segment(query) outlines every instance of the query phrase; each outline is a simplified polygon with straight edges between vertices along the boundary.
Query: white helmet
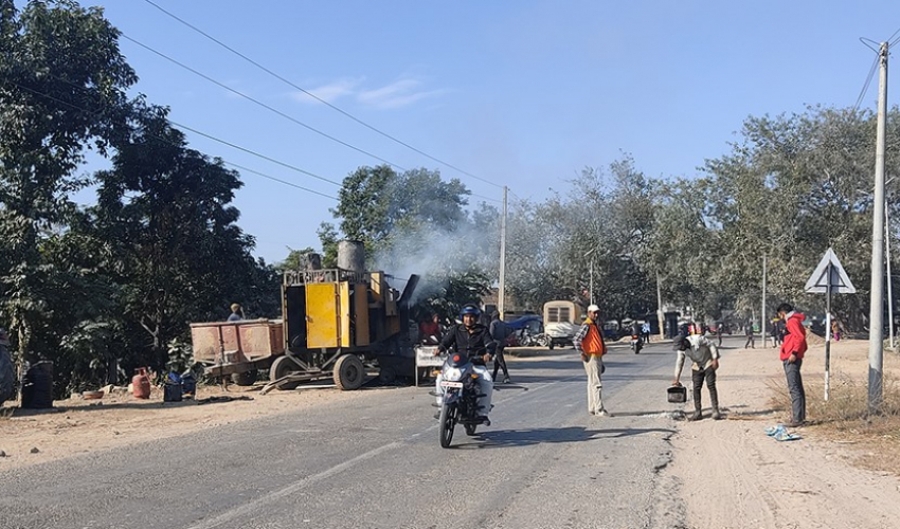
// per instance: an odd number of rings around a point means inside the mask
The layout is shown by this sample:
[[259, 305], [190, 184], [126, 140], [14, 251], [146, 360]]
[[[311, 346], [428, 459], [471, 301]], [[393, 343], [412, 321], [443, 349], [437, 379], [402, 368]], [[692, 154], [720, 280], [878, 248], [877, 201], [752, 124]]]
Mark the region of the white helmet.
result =
[[600, 311], [599, 307], [595, 304], [588, 305], [587, 312], [598, 312]]

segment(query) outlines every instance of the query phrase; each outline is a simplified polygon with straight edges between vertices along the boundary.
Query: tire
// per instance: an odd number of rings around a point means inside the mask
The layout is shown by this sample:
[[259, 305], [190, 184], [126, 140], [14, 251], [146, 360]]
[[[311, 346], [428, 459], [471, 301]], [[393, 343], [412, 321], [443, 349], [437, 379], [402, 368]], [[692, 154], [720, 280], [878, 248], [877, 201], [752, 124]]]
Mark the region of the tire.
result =
[[554, 342], [551, 339], [549, 346], [548, 346], [550, 350], [553, 350], [555, 346]]
[[456, 408], [446, 404], [442, 406], [440, 414], [440, 444], [442, 448], [449, 448], [452, 440], [455, 423]]
[[251, 370], [239, 373], [235, 373], [231, 374], [231, 381], [235, 384], [239, 386], [249, 386], [253, 385], [256, 381], [258, 377], [258, 371], [254, 369], [255, 370]]
[[552, 345], [552, 340], [548, 337], [547, 336], [542, 334], [543, 335], [538, 335], [537, 341], [538, 345], [544, 347], [548, 347]]
[[465, 424], [464, 426], [466, 434], [469, 436], [473, 436], [477, 434], [476, 433], [477, 425], [473, 424]]
[[365, 376], [365, 369], [362, 362], [359, 357], [353, 354], [347, 354], [340, 357], [335, 364], [333, 375], [333, 380], [338, 389], [345, 391], [358, 389], [363, 383]]
[[[279, 356], [274, 361], [269, 370], [269, 380], [273, 382], [294, 372], [299, 370], [294, 362], [286, 356]], [[299, 383], [292, 382], [290, 383], [283, 383], [278, 389], [287, 390], [295, 389]]]

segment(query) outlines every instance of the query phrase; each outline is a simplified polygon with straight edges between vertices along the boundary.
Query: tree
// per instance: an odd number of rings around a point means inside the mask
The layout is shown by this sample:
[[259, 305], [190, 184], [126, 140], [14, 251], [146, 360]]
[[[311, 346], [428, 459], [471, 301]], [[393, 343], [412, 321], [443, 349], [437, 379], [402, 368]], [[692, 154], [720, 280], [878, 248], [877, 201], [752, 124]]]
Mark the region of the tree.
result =
[[246, 311], [259, 316], [272, 316], [279, 298], [277, 272], [249, 256], [254, 241], [236, 225], [240, 213], [230, 203], [241, 184], [238, 173], [224, 168], [222, 163], [187, 147], [182, 133], [169, 125], [164, 108], [137, 104], [134, 108], [134, 128], [126, 140], [116, 142], [112, 169], [96, 174], [100, 184], [98, 205], [90, 210], [93, 219], [94, 235], [108, 246], [104, 270], [122, 286], [122, 310], [131, 327], [145, 337], [136, 347], [145, 356], [135, 359], [160, 368], [166, 364], [167, 346], [172, 339], [185, 336], [190, 321], [208, 321], [224, 317], [231, 302], [239, 300]]
[[55, 276], [61, 272], [47, 263], [41, 252], [42, 244], [54, 226], [64, 225], [75, 209], [67, 195], [87, 183], [73, 174], [84, 161], [84, 150], [92, 146], [103, 154], [120, 119], [126, 91], [137, 79], [118, 49], [119, 32], [104, 19], [100, 8], [84, 9], [69, 1], [31, 2], [19, 13], [12, 0], [0, 0], [0, 97], [0, 224], [3, 246], [4, 275], [0, 280], [0, 296], [12, 330], [18, 361], [57, 355], [56, 347], [49, 343], [33, 343], [36, 333], [47, 324], [53, 310], [51, 286], [60, 282]]

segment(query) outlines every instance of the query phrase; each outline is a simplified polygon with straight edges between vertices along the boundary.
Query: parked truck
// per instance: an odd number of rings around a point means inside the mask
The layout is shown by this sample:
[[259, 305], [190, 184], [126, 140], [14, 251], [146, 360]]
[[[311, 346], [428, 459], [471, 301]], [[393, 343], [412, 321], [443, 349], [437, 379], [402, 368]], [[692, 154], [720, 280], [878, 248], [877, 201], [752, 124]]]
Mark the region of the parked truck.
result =
[[[404, 281], [379, 271], [365, 272], [357, 261], [352, 268], [289, 270], [284, 272], [282, 286], [282, 319], [195, 323], [191, 325], [195, 359], [205, 364], [207, 374], [218, 377], [229, 376], [238, 384], [252, 383], [259, 369], [268, 369], [270, 381], [264, 392], [274, 387], [290, 388], [301, 382], [329, 378], [342, 390], [358, 389], [368, 376], [378, 376], [383, 382], [390, 382], [398, 376], [415, 376], [414, 337], [410, 335], [409, 302], [420, 278], [414, 274]], [[392, 283], [405, 283], [401, 292]]]

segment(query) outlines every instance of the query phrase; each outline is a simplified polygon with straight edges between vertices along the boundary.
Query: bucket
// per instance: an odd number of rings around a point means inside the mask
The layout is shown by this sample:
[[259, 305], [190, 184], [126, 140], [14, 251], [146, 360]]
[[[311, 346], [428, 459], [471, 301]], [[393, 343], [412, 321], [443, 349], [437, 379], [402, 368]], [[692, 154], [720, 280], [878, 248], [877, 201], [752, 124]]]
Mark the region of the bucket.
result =
[[668, 402], [673, 403], [686, 403], [686, 388], [683, 386], [672, 386], [667, 389], [667, 398]]
[[28, 409], [45, 409], [53, 407], [53, 399], [52, 395], [53, 383], [53, 362], [47, 361], [41, 361], [31, 366], [26, 372], [23, 379], [21, 408]]
[[181, 382], [177, 383], [167, 382], [164, 386], [164, 402], [178, 402], [182, 401], [183, 395], [183, 386]]
[[184, 398], [191, 398], [195, 396], [196, 388], [196, 382], [194, 376], [188, 372], [182, 376], [182, 393]]

